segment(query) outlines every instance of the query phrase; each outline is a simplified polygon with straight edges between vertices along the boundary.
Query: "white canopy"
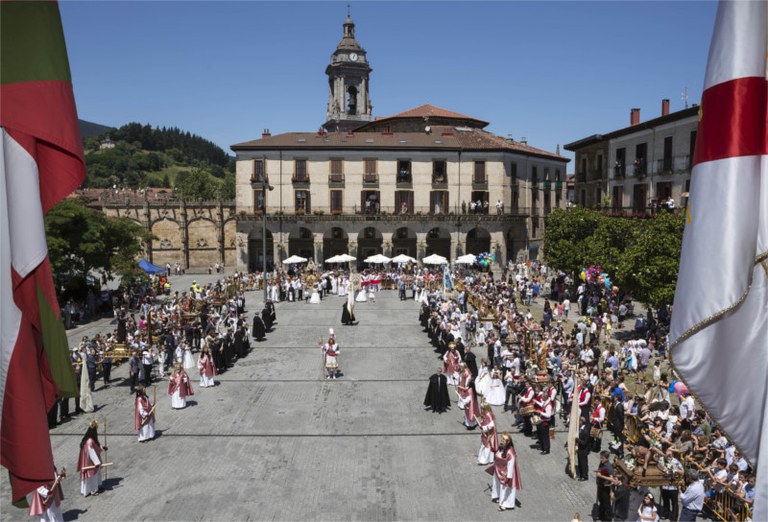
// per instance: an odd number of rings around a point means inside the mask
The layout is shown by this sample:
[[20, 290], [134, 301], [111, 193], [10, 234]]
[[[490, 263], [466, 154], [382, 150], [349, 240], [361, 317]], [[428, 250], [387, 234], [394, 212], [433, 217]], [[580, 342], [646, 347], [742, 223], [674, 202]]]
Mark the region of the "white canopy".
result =
[[422, 263], [427, 264], [439, 265], [448, 263], [448, 260], [444, 257], [437, 254], [434, 254], [422, 259]]
[[381, 264], [390, 262], [390, 258], [381, 254], [376, 254], [365, 259], [364, 262], [368, 263], [377, 264]]
[[465, 255], [458, 257], [455, 261], [455, 263], [460, 264], [475, 264], [476, 262], [476, 256], [473, 254], [465, 254]]
[[340, 254], [327, 259], [323, 262], [328, 263], [344, 263], [354, 261], [357, 259], [351, 255], [344, 253], [346, 254]]
[[415, 263], [416, 259], [404, 254], [401, 254], [391, 259], [392, 262], [397, 263]]
[[307, 259], [300, 256], [295, 255], [294, 255], [284, 260], [283, 259], [283, 264], [291, 264], [302, 263], [307, 262]]

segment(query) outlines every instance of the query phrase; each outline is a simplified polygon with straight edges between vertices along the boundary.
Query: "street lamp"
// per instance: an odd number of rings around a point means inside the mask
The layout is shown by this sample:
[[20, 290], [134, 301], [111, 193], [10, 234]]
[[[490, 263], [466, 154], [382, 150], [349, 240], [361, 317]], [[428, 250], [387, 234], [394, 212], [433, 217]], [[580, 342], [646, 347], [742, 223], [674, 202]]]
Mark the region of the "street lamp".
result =
[[267, 265], [266, 250], [267, 246], [266, 231], [266, 196], [267, 190], [271, 191], [275, 188], [267, 182], [266, 176], [262, 176], [262, 179], [260, 183], [262, 194], [262, 240], [263, 276], [264, 298], [264, 304], [266, 305], [268, 297], [267, 280]]

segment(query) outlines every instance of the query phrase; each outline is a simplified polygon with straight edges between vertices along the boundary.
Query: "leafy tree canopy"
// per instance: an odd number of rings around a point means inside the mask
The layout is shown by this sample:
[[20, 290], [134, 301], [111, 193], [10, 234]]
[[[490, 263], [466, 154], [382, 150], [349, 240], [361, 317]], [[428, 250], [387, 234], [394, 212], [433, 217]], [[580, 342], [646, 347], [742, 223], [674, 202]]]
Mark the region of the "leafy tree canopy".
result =
[[99, 275], [110, 279], [118, 275], [125, 280], [131, 280], [141, 274], [136, 264], [151, 236], [141, 225], [129, 219], [108, 217], [101, 212], [87, 208], [83, 199], [68, 199], [61, 202], [46, 215], [45, 224], [52, 270], [58, 278], [78, 278], [84, 280], [90, 276]]

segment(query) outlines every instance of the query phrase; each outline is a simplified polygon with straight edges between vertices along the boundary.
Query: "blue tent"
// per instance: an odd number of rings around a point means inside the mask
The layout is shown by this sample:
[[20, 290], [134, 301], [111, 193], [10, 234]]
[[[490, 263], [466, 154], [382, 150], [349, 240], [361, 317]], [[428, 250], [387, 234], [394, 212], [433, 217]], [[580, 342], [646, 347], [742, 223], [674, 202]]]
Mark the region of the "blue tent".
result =
[[148, 274], [152, 274], [165, 273], [167, 268], [163, 267], [159, 267], [152, 264], [145, 259], [142, 259], [137, 265]]

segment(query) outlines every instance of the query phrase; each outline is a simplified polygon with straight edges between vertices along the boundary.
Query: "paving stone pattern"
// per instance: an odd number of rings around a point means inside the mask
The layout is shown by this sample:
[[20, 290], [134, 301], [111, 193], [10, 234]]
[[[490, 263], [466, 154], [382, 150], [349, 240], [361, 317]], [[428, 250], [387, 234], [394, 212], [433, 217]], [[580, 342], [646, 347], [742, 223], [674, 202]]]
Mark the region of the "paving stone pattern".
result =
[[[109, 475], [106, 492], [97, 497], [81, 497], [75, 461], [87, 418], [82, 415], [50, 431], [56, 462], [71, 473], [64, 483], [64, 513], [67, 520], [570, 520], [577, 511], [587, 516], [594, 500], [594, 482], [574, 482], [565, 475], [564, 433], [561, 422], [550, 455], [543, 456], [528, 446], [533, 443], [511, 427], [512, 415], [497, 412], [501, 429], [510, 429], [517, 447], [524, 489], [518, 493], [521, 508], [498, 514], [487, 489], [490, 477], [475, 461], [481, 436], [462, 427], [462, 412], [455, 407], [443, 415], [424, 412], [422, 405], [427, 379], [440, 363], [418, 321], [418, 305], [413, 301], [400, 302], [395, 291], [383, 291], [374, 302], [356, 304], [359, 326], [342, 326], [339, 321], [343, 297], [327, 297], [320, 305], [278, 303], [278, 324], [263, 343], [254, 343], [252, 352], [223, 375], [215, 388], [200, 389], [193, 371], [195, 393], [185, 410], [171, 410], [164, 380], [157, 383], [157, 440], [140, 444], [133, 429], [133, 401], [128, 389], [126, 364], [114, 370], [112, 386], [95, 392], [96, 418], [108, 417]], [[340, 366], [344, 374], [339, 380], [324, 380], [318, 340], [334, 327], [341, 349]], [[0, 474], [2, 520], [27, 520], [26, 511], [10, 507], [7, 474]], [[107, 319], [70, 331], [70, 342], [111, 328]], [[262, 293], [250, 292], [246, 295], [249, 311], [261, 310]], [[177, 278], [177, 288], [187, 287], [192, 277]], [[196, 276], [203, 283], [208, 276]]]

